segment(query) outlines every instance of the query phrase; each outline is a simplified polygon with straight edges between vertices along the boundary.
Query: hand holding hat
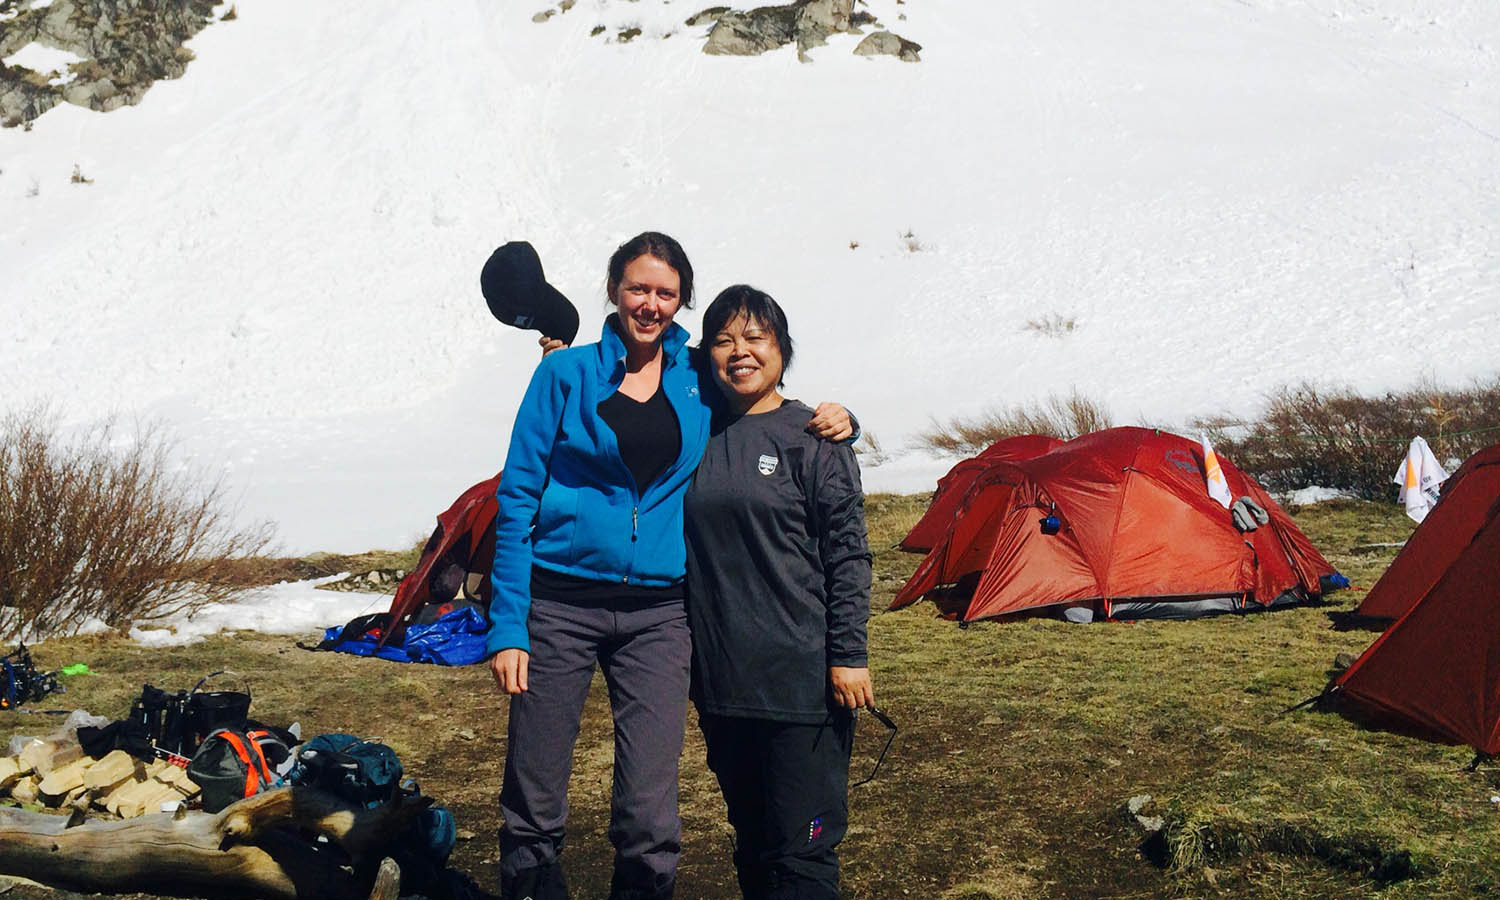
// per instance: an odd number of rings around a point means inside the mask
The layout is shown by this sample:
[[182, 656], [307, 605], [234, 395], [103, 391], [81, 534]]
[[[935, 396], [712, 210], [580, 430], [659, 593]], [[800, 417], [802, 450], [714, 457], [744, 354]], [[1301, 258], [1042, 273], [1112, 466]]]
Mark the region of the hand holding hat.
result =
[[578, 332], [579, 317], [575, 308], [565, 296], [547, 282], [537, 252], [527, 241], [513, 241], [496, 248], [481, 271], [481, 289], [491, 313], [502, 323], [518, 328], [534, 330], [570, 345]]

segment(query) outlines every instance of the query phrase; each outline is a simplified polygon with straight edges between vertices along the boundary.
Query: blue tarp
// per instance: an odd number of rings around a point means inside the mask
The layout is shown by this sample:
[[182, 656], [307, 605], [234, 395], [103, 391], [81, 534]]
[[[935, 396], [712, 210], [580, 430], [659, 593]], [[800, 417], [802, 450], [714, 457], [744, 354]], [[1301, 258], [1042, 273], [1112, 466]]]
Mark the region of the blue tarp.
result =
[[[343, 641], [326, 649], [363, 656], [374, 656], [398, 662], [419, 662], [453, 666], [473, 664], [484, 660], [489, 623], [484, 616], [472, 607], [462, 607], [447, 614], [428, 625], [412, 625], [407, 628], [402, 645], [389, 644], [377, 650], [377, 637], [369, 635]], [[325, 641], [336, 640], [343, 627], [333, 627], [325, 630]]]

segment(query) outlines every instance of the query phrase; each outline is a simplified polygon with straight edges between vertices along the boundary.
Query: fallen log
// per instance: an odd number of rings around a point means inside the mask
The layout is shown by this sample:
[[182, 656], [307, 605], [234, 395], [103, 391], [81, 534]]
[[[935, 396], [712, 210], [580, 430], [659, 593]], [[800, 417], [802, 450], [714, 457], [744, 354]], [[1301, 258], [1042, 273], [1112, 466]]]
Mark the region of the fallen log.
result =
[[[286, 900], [321, 898], [356, 900], [369, 897], [385, 852], [431, 799], [412, 795], [374, 809], [364, 809], [312, 788], [279, 788], [234, 803], [217, 814], [200, 812], [155, 813], [124, 821], [88, 821], [70, 828], [65, 817], [0, 807], [0, 874], [22, 877], [65, 889], [100, 892], [140, 892], [218, 896], [241, 895]], [[334, 846], [316, 843], [303, 835], [308, 832], [326, 837]]]

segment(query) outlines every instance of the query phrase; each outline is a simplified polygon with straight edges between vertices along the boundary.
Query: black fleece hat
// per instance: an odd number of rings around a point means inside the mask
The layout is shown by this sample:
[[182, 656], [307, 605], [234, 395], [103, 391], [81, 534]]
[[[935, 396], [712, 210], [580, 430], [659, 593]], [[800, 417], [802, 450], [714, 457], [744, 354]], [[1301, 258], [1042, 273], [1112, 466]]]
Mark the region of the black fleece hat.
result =
[[501, 322], [518, 328], [535, 330], [546, 336], [571, 344], [576, 336], [580, 319], [575, 308], [563, 294], [546, 282], [541, 263], [535, 249], [526, 241], [514, 241], [504, 244], [495, 250], [483, 267], [481, 275], [481, 288], [491, 313]]

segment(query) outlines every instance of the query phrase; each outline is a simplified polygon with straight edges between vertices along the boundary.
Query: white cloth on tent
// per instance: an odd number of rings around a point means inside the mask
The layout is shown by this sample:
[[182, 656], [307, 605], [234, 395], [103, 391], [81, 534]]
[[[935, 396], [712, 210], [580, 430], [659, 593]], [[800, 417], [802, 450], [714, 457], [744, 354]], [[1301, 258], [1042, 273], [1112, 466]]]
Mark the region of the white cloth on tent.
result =
[[1216, 455], [1206, 435], [1200, 435], [1208, 494], [1228, 510], [1232, 504], [1233, 498]]
[[1422, 522], [1439, 497], [1441, 484], [1448, 476], [1423, 438], [1417, 435], [1411, 442], [1406, 456], [1392, 481], [1400, 486], [1398, 502], [1404, 503], [1407, 515], [1418, 523]]

